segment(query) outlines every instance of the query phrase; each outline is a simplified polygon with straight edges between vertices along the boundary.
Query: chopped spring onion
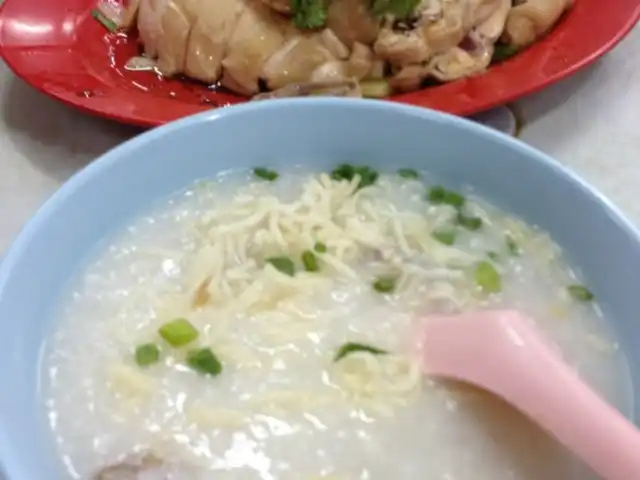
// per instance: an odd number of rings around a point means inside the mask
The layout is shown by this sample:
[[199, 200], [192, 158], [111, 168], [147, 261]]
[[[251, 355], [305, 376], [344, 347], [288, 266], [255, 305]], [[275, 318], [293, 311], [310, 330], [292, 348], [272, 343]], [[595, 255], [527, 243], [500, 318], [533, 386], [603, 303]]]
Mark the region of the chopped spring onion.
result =
[[507, 235], [505, 238], [506, 245], [508, 250], [511, 255], [515, 256], [520, 255], [520, 249], [516, 242], [515, 241], [511, 236]]
[[193, 341], [198, 338], [199, 334], [198, 330], [187, 320], [183, 318], [179, 318], [166, 323], [161, 326], [158, 331], [159, 335], [169, 344], [174, 347], [180, 347], [192, 342]]
[[460, 208], [464, 205], [466, 201], [464, 197], [460, 194], [452, 190], [448, 190], [441, 186], [434, 186], [429, 190], [428, 195], [428, 199], [431, 203], [436, 204], [444, 204], [449, 205], [455, 208]]
[[160, 357], [160, 349], [156, 344], [152, 343], [148, 343], [137, 346], [135, 350], [135, 360], [137, 365], [141, 367], [145, 367], [153, 364], [158, 362]]
[[380, 293], [389, 293], [393, 292], [396, 286], [396, 279], [391, 277], [381, 277], [374, 281], [372, 285], [374, 290]]
[[584, 286], [576, 284], [567, 286], [567, 290], [570, 296], [576, 300], [586, 302], [590, 301], [594, 299], [594, 294]]
[[293, 261], [287, 257], [281, 256], [283, 257], [272, 257], [267, 259], [266, 262], [271, 265], [280, 272], [289, 276], [294, 276], [295, 272], [295, 265]]
[[188, 366], [193, 370], [199, 373], [214, 376], [219, 375], [222, 371], [222, 364], [210, 348], [203, 348], [190, 351], [187, 355], [186, 361]]
[[455, 243], [456, 237], [456, 233], [454, 229], [437, 229], [432, 232], [432, 237], [436, 240], [443, 244], [451, 246]]
[[369, 345], [352, 342], [347, 342], [340, 347], [336, 353], [334, 357], [334, 362], [338, 361], [352, 353], [358, 352], [362, 352], [369, 353], [375, 355], [384, 355], [389, 353], [382, 349]]
[[498, 253], [493, 251], [491, 251], [487, 253], [487, 257], [491, 260], [494, 261], [498, 261], [499, 259], [500, 258]]
[[301, 259], [304, 266], [305, 270], [311, 272], [315, 272], [319, 270], [319, 268], [316, 257], [312, 251], [307, 250], [302, 253]]
[[314, 248], [315, 252], [320, 253], [326, 253], [327, 251], [327, 245], [321, 242], [316, 242], [314, 246]]
[[465, 215], [465, 214], [459, 211], [457, 218], [458, 224], [467, 229], [473, 231], [477, 230], [481, 228], [483, 223], [482, 219], [479, 217]]
[[499, 43], [494, 44], [494, 52], [490, 63], [498, 63], [506, 60], [512, 57], [518, 53], [520, 48], [516, 47], [518, 46]]
[[273, 170], [261, 167], [257, 167], [259, 168], [254, 168], [253, 172], [255, 176], [264, 180], [269, 181], [274, 181], [278, 179], [279, 175], [278, 173]]
[[377, 180], [379, 176], [378, 172], [367, 166], [356, 166], [348, 164], [341, 164], [331, 172], [331, 178], [338, 181], [343, 180], [352, 181], [357, 174], [360, 178], [358, 189], [373, 185]]
[[392, 92], [389, 82], [383, 79], [370, 79], [368, 80], [364, 80], [360, 82], [360, 87], [363, 97], [368, 98], [385, 98], [390, 96]]
[[404, 168], [400, 168], [397, 172], [400, 177], [408, 179], [418, 179], [420, 176], [418, 172], [414, 169]]
[[484, 291], [488, 293], [497, 293], [501, 291], [502, 287], [501, 279], [500, 275], [493, 266], [492, 264], [486, 261], [481, 261], [476, 265], [474, 273], [474, 278], [477, 285]]
[[115, 32], [118, 28], [117, 23], [109, 18], [103, 13], [99, 9], [95, 9], [91, 11], [92, 17], [100, 23], [110, 32]]

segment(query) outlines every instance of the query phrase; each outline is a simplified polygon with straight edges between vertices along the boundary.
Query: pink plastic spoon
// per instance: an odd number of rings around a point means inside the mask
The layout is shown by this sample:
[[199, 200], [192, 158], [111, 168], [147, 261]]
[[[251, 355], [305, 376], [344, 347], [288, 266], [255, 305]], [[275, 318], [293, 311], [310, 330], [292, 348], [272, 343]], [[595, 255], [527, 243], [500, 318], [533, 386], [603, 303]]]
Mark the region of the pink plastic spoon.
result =
[[428, 375], [468, 382], [498, 395], [525, 414], [580, 458], [605, 480], [640, 480], [640, 431], [582, 381], [578, 376], [543, 339], [528, 318], [516, 311], [486, 311], [454, 316], [432, 316], [425, 319], [421, 332], [421, 350], [423, 371]]

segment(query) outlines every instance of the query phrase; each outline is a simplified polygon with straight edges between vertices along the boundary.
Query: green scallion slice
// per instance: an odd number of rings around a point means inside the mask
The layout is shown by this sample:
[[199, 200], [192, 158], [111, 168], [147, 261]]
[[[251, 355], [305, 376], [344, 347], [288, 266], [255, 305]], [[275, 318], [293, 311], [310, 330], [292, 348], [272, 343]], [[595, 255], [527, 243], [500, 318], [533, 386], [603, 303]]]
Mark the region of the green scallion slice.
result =
[[449, 228], [447, 229], [438, 229], [433, 231], [431, 235], [436, 240], [443, 244], [450, 246], [454, 244], [456, 239], [456, 230]]
[[519, 247], [513, 238], [509, 235], [508, 234], [505, 238], [505, 242], [508, 250], [511, 255], [515, 256], [520, 255], [520, 249]]
[[584, 302], [592, 301], [594, 298], [594, 294], [588, 289], [585, 286], [577, 284], [567, 286], [567, 290], [570, 296], [576, 300]]
[[388, 352], [382, 349], [369, 345], [359, 343], [351, 342], [347, 342], [340, 347], [336, 353], [334, 357], [334, 362], [338, 361], [352, 353], [361, 352], [369, 353], [375, 355], [381, 355], [388, 354]]
[[305, 270], [311, 272], [315, 272], [319, 270], [319, 268], [315, 254], [311, 251], [307, 250], [302, 253], [301, 259]]
[[161, 326], [158, 331], [159, 335], [169, 344], [174, 347], [180, 347], [192, 342], [193, 341], [198, 338], [199, 334], [198, 330], [186, 319], [182, 318], [178, 318], [166, 323]]
[[114, 32], [118, 30], [118, 25], [112, 20], [107, 17], [98, 9], [91, 10], [92, 17], [100, 23], [110, 32]]
[[266, 262], [272, 265], [276, 269], [282, 273], [290, 276], [294, 276], [295, 272], [295, 264], [290, 258], [282, 256], [283, 257], [272, 257], [267, 259]]
[[499, 293], [502, 288], [502, 284], [500, 275], [496, 270], [492, 264], [486, 261], [481, 261], [475, 266], [474, 277], [476, 283], [484, 292], [491, 293]]
[[419, 179], [420, 176], [418, 172], [414, 169], [404, 168], [400, 168], [397, 172], [400, 177], [407, 179]]
[[332, 171], [330, 176], [335, 180], [342, 180], [351, 181], [357, 174], [360, 178], [358, 189], [360, 189], [372, 185], [376, 182], [379, 176], [378, 172], [367, 166], [356, 166], [349, 164], [341, 164]]
[[391, 277], [382, 277], [375, 280], [372, 285], [374, 290], [380, 293], [390, 293], [394, 291], [396, 286], [396, 279]]
[[474, 231], [478, 230], [482, 227], [483, 223], [482, 219], [480, 217], [472, 216], [467, 215], [461, 212], [459, 212], [457, 216], [457, 221], [459, 225], [469, 230]]
[[160, 349], [156, 344], [152, 343], [148, 343], [137, 346], [135, 350], [135, 360], [137, 365], [141, 367], [145, 367], [154, 364], [158, 362], [160, 357]]
[[210, 348], [203, 348], [190, 351], [187, 355], [186, 361], [188, 366], [193, 370], [199, 373], [214, 376], [219, 375], [222, 371], [222, 364]]
[[454, 191], [445, 188], [441, 186], [435, 186], [429, 189], [428, 196], [428, 200], [432, 203], [437, 205], [440, 204], [446, 204], [458, 209], [462, 207], [466, 203], [466, 199], [460, 194]]
[[327, 245], [321, 242], [316, 242], [314, 246], [314, 251], [318, 253], [326, 253], [327, 251]]
[[269, 181], [274, 181], [278, 179], [280, 175], [276, 171], [261, 167], [257, 167], [259, 168], [254, 168], [253, 172], [255, 176], [264, 180]]

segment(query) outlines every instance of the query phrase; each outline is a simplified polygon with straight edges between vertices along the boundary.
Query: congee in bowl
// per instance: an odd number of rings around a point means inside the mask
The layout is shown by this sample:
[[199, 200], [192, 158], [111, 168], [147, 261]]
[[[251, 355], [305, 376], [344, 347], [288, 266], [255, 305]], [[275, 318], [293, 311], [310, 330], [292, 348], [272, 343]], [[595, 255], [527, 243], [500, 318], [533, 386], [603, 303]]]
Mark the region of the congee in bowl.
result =
[[[570, 175], [527, 147], [458, 119], [405, 107], [335, 100], [274, 102], [191, 118], [144, 135], [107, 155], [75, 178], [39, 214], [8, 257], [3, 282], [12, 282], [7, 274], [34, 245], [29, 236], [68, 231], [52, 269], [33, 290], [38, 293], [48, 281], [59, 280], [41, 310], [48, 323], [36, 326], [31, 375], [40, 383], [26, 407], [1, 404], [3, 418], [20, 408], [33, 419], [15, 418], [10, 425], [37, 437], [43, 461], [35, 466], [26, 465], [4, 444], [2, 453], [15, 480], [33, 478], [33, 472], [57, 472], [54, 478], [103, 480], [298, 479], [382, 480], [387, 479], [496, 480], [584, 479], [593, 477], [553, 440], [506, 404], [478, 389], [425, 378], [418, 367], [415, 327], [422, 316], [432, 313], [457, 313], [493, 308], [514, 308], [529, 314], [585, 380], [625, 414], [632, 410], [627, 362], [606, 307], [608, 293], [587, 260], [574, 262], [573, 247], [584, 260], [601, 254], [585, 239], [582, 250], [570, 244], [572, 234], [589, 235], [590, 224], [563, 230], [565, 206], [599, 209], [622, 232], [631, 233], [610, 208]], [[550, 182], [515, 190], [507, 185], [497, 194], [492, 180], [512, 172], [495, 169], [491, 175], [468, 159], [454, 164], [414, 153], [430, 144], [459, 156], [465, 147], [445, 146], [443, 136], [469, 138], [468, 155], [486, 154], [487, 168], [499, 166], [492, 155], [497, 151], [539, 174], [529, 180]], [[390, 157], [384, 133], [375, 129], [391, 120], [425, 130], [409, 149], [400, 132], [396, 156]], [[272, 115], [274, 123], [233, 145], [225, 126], [243, 118], [253, 127]], [[558, 189], [570, 204], [553, 209], [532, 202], [535, 189], [553, 199]], [[86, 205], [64, 221], [65, 201], [77, 203], [86, 195]], [[324, 146], [303, 143], [316, 125], [320, 125]], [[362, 145], [366, 126], [352, 120], [370, 119], [372, 141]], [[299, 136], [279, 132], [296, 120]], [[123, 196], [99, 197], [111, 188], [119, 188]], [[54, 225], [41, 218], [61, 212]]]

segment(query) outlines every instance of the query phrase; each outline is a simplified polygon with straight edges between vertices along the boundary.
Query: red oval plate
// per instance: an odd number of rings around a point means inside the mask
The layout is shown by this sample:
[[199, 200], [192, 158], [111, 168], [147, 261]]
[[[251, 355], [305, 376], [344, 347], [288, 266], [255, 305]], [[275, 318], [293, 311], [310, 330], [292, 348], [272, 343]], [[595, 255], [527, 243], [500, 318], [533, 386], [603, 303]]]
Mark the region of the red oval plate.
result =
[[[0, 53], [15, 74], [34, 87], [57, 99], [86, 111], [122, 122], [145, 126], [156, 126], [209, 108], [228, 105], [246, 100], [229, 94], [214, 91], [194, 82], [161, 79], [148, 72], [130, 72], [123, 69], [124, 62], [137, 53], [136, 39], [126, 35], [108, 33], [90, 14], [97, 0], [5, 0], [0, 9]], [[574, 8], [546, 38], [510, 60], [494, 67], [480, 76], [393, 97], [394, 101], [428, 107], [460, 115], [472, 114], [513, 100], [563, 78], [594, 61], [615, 46], [639, 20], [640, 0], [615, 0], [604, 5], [603, 0], [576, 0]]]

